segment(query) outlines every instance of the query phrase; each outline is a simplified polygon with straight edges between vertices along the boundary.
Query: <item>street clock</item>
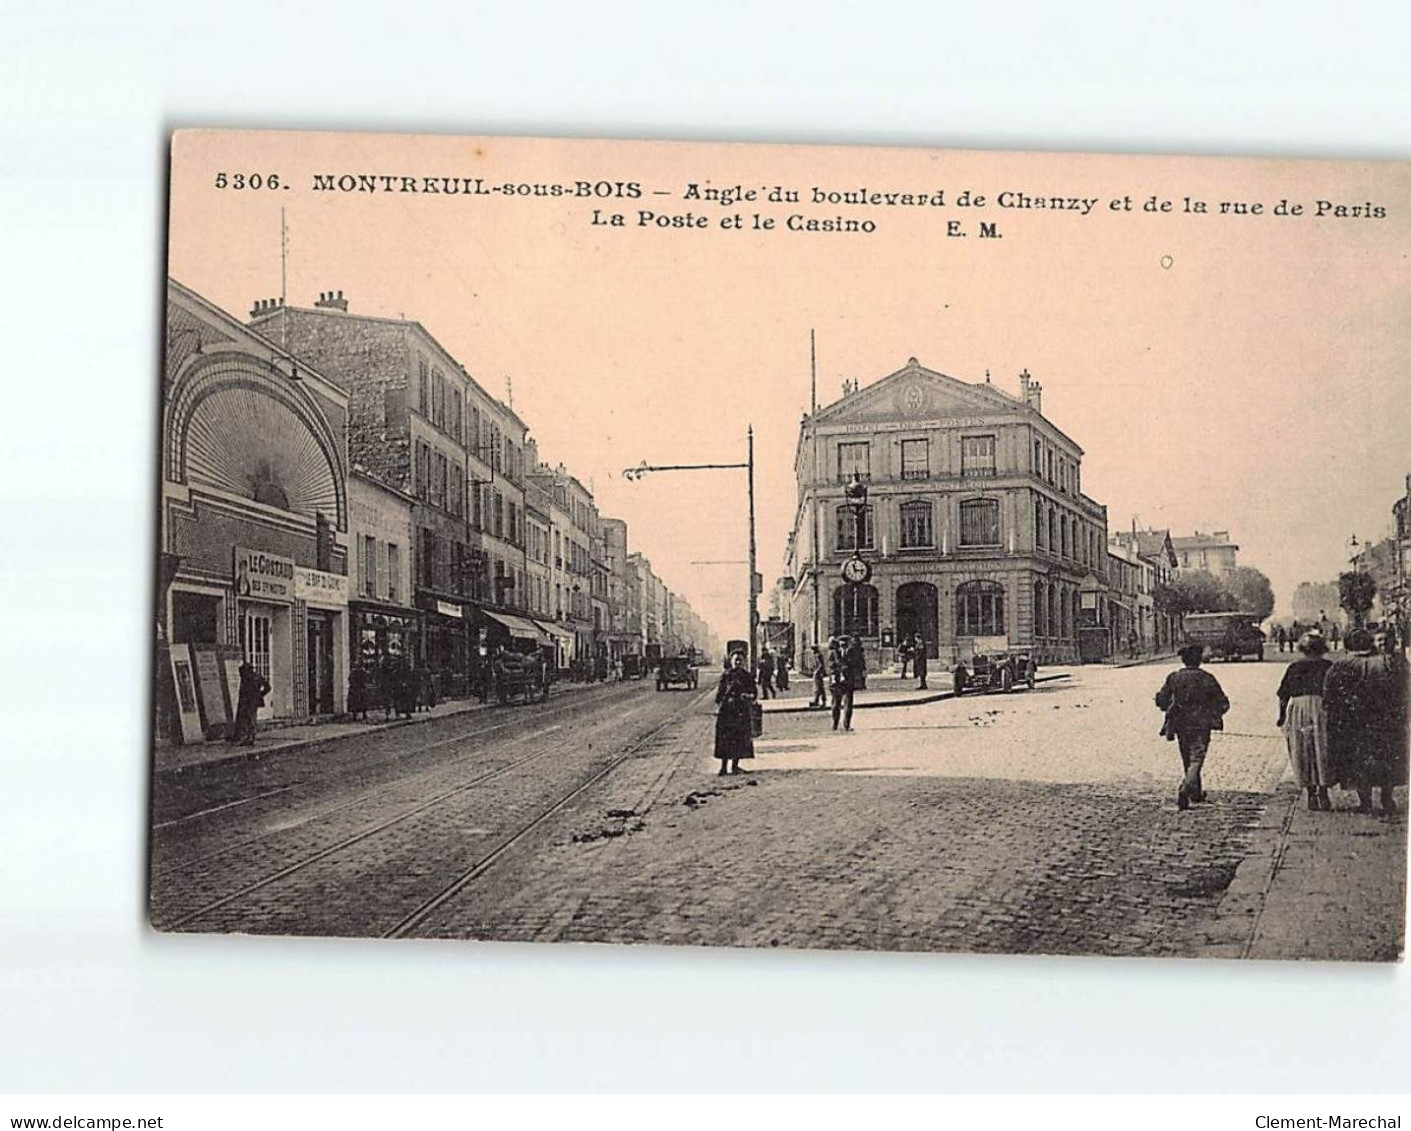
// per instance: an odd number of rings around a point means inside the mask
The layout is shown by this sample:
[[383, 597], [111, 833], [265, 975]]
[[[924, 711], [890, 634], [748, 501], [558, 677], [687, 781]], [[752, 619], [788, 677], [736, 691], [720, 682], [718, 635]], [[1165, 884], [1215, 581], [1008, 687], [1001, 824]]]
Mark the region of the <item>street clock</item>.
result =
[[854, 555], [843, 562], [841, 569], [842, 576], [848, 582], [858, 584], [868, 582], [872, 573], [870, 564], [859, 556]]

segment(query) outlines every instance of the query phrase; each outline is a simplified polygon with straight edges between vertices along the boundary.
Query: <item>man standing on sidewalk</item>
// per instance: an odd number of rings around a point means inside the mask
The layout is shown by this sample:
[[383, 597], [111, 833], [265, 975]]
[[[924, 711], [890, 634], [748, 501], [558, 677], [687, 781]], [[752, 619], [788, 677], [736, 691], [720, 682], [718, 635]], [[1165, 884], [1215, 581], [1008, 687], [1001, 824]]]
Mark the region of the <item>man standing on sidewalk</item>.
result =
[[761, 699], [768, 699], [775, 696], [774, 680], [775, 668], [774, 656], [766, 645], [762, 650], [757, 661], [757, 670], [760, 695]]
[[911, 649], [914, 660], [914, 670], [919, 681], [918, 690], [927, 689], [927, 641], [922, 637], [918, 635], [912, 637], [912, 645]]
[[854, 693], [850, 666], [844, 649], [840, 644], [831, 648], [828, 663], [830, 690], [832, 698], [832, 721], [834, 730], [838, 730], [841, 719], [844, 730], [851, 730]]
[[1213, 730], [1223, 730], [1223, 717], [1229, 708], [1229, 701], [1216, 677], [1200, 669], [1204, 648], [1199, 644], [1188, 644], [1180, 649], [1179, 654], [1184, 666], [1181, 670], [1170, 673], [1155, 697], [1156, 706], [1167, 713], [1160, 733], [1169, 741], [1177, 741], [1184, 768], [1184, 776], [1178, 791], [1177, 807], [1186, 811], [1192, 801], [1201, 802], [1205, 800], [1201, 773]]

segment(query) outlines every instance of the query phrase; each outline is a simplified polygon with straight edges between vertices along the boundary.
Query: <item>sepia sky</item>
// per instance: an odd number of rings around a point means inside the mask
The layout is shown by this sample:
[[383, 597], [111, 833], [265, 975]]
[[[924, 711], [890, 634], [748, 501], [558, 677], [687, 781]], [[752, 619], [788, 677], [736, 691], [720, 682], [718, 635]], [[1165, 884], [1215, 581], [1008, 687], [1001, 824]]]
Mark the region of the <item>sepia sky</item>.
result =
[[[629, 540], [723, 637], [742, 635], [746, 605], [744, 473], [664, 474], [629, 483], [619, 473], [633, 464], [742, 461], [747, 425], [755, 426], [759, 561], [768, 587], [779, 574], [795, 501], [792, 463], [800, 416], [809, 406], [809, 330], [817, 331], [819, 402], [836, 400], [844, 376], [870, 384], [915, 357], [933, 370], [1015, 391], [1023, 367], [1044, 385], [1044, 413], [1085, 449], [1084, 491], [1108, 507], [1109, 527], [1169, 526], [1175, 534], [1229, 529], [1244, 562], [1268, 572], [1283, 610], [1297, 581], [1329, 579], [1347, 564], [1346, 540], [1382, 537], [1411, 465], [1407, 374], [1411, 351], [1410, 166], [1402, 164], [1020, 154], [918, 150], [229, 132], [180, 134], [173, 146], [170, 274], [243, 320], [254, 299], [280, 294], [280, 207], [289, 224], [288, 302], [311, 306], [319, 291], [342, 288], [352, 313], [416, 318], [495, 396], [512, 398], [550, 463], [562, 462], [594, 489], [602, 512], [628, 520]], [[641, 199], [312, 191], [314, 176], [481, 177], [487, 185], [639, 182]], [[811, 190], [945, 193], [945, 207], [813, 205]], [[801, 192], [801, 204], [683, 201], [690, 184], [763, 190], [778, 184]], [[875, 221], [872, 234], [786, 231], [788, 215]], [[1089, 212], [998, 206], [999, 193], [1095, 200]], [[219, 173], [276, 173], [289, 189], [214, 188]], [[707, 229], [638, 226], [640, 210], [707, 217]], [[1311, 216], [1318, 200], [1387, 209], [1385, 218]], [[1219, 215], [1219, 201], [1263, 202], [1265, 215]], [[624, 214], [626, 227], [592, 226], [593, 209]], [[1303, 217], [1270, 214], [1282, 198], [1306, 206]], [[964, 189], [988, 198], [983, 209], [956, 205]], [[775, 231], [750, 231], [754, 212], [776, 220]], [[1168, 213], [1142, 210], [1151, 195], [1174, 202]], [[1209, 203], [1206, 215], [1184, 213], [1184, 197]], [[996, 224], [1000, 238], [980, 239], [979, 222]], [[1110, 200], [1131, 196], [1132, 211], [1110, 209]], [[719, 227], [738, 213], [743, 230]], [[969, 234], [947, 238], [950, 220]]]

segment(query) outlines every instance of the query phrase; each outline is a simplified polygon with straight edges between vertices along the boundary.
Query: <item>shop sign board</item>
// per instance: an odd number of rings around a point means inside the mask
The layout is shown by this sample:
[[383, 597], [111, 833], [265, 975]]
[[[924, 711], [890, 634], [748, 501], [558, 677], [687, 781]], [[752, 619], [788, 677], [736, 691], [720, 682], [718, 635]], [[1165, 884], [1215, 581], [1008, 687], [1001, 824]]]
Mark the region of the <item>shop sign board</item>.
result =
[[169, 652], [175, 688], [183, 743], [198, 743], [204, 741], [205, 736], [202, 728], [196, 688], [196, 674], [190, 646], [186, 644], [175, 644], [170, 647]]
[[223, 734], [224, 729], [232, 720], [232, 702], [228, 700], [219, 647], [214, 644], [194, 644], [189, 646], [193, 660], [203, 725], [208, 734], [219, 727]]
[[461, 619], [463, 615], [461, 606], [448, 602], [436, 600], [436, 611], [442, 615]]
[[348, 602], [348, 578], [344, 575], [309, 568], [295, 566], [293, 580], [293, 593], [295, 598], [312, 605], [345, 607]]
[[234, 582], [237, 598], [243, 600], [291, 603], [295, 596], [295, 564], [293, 558], [237, 546], [234, 549]]

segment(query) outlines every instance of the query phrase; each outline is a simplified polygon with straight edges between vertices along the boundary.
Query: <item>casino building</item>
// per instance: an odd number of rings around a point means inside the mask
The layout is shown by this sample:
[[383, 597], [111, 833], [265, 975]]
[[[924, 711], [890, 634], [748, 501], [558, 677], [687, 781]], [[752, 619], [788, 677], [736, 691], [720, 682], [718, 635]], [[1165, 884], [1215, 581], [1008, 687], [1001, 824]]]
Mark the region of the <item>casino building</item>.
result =
[[[842, 398], [801, 421], [796, 454], [797, 508], [787, 547], [783, 591], [799, 657], [814, 643], [840, 633], [860, 635], [873, 670], [894, 661], [897, 641], [914, 633], [925, 639], [930, 657], [950, 665], [977, 652], [1004, 646], [1034, 647], [1041, 663], [1078, 659], [1082, 632], [1099, 627], [1108, 574], [1106, 509], [1081, 492], [1082, 449], [1041, 413], [1041, 385], [1022, 372], [1017, 397], [989, 383], [966, 383], [923, 366], [913, 357], [900, 369], [862, 389], [851, 382]], [[845, 580], [842, 567], [856, 552], [867, 564], [865, 581]], [[866, 487], [865, 504], [847, 496], [849, 483]]]
[[180, 283], [168, 280], [163, 385], [158, 616], [158, 728], [163, 739], [190, 742], [223, 735], [237, 700], [239, 662], [246, 658], [272, 685], [260, 718], [306, 718], [343, 712], [347, 677], [349, 512], [346, 479], [347, 395], [336, 385]]

